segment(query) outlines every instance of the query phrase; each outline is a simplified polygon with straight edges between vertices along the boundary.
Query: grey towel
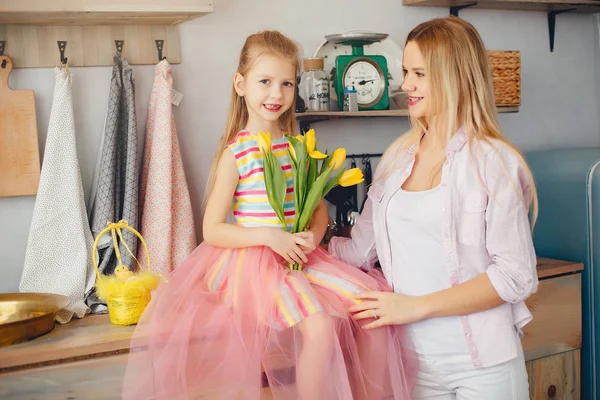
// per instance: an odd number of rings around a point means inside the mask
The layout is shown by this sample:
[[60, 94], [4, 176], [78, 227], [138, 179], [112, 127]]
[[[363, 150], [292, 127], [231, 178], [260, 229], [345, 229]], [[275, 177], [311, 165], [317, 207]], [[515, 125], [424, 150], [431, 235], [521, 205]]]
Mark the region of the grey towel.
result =
[[[97, 173], [95, 192], [90, 213], [90, 223], [94, 238], [106, 227], [108, 222], [115, 222], [126, 219], [131, 227], [138, 229], [138, 211], [139, 167], [137, 155], [137, 127], [135, 107], [135, 96], [133, 71], [125, 58], [117, 52], [113, 69], [105, 129]], [[100, 241], [98, 253], [100, 272], [106, 274], [112, 274], [117, 264], [114, 248], [109, 232]], [[105, 312], [106, 308], [101, 305], [94, 292], [90, 290], [85, 299], [92, 308], [92, 312]], [[127, 245], [134, 255], [136, 253], [138, 239], [130, 231], [122, 230], [123, 236]], [[133, 270], [132, 259], [122, 243], [120, 249], [123, 263]]]

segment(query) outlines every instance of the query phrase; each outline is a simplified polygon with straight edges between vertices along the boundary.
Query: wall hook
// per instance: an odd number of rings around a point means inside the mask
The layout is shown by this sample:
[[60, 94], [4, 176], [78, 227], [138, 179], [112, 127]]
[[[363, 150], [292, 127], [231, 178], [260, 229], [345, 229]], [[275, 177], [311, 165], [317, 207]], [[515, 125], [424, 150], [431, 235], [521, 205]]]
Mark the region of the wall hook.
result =
[[57, 41], [58, 46], [60, 53], [60, 58], [61, 64], [65, 64], [68, 62], [68, 58], [67, 58], [64, 56], [67, 43], [67, 41]]
[[123, 48], [124, 44], [124, 40], [115, 40], [115, 43], [116, 49], [118, 53], [122, 53]]
[[167, 57], [163, 57], [162, 52], [163, 50], [164, 40], [155, 40], [156, 45], [158, 52], [158, 57], [159, 61], [165, 60], [166, 58]]
[[555, 35], [556, 15], [572, 11], [576, 10], [574, 9], [576, 8], [573, 8], [569, 9], [553, 11], [549, 11], [548, 14], [549, 42], [550, 40], [550, 50], [552, 53], [554, 49]]

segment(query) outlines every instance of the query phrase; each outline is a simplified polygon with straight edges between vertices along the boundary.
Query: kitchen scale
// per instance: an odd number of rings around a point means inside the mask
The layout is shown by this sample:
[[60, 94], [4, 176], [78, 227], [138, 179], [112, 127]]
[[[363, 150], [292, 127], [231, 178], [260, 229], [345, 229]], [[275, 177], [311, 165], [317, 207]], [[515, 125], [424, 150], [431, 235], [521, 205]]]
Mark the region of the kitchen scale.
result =
[[387, 38], [387, 34], [368, 32], [347, 32], [345, 33], [325, 36], [327, 40], [338, 44], [352, 46], [352, 55], [338, 55], [335, 60], [335, 69], [333, 86], [336, 94], [338, 108], [343, 111], [344, 101], [344, 90], [348, 87], [354, 87], [357, 93], [358, 110], [384, 110], [389, 108], [388, 81], [388, 69], [386, 57], [381, 55], [365, 55], [363, 46], [378, 42]]

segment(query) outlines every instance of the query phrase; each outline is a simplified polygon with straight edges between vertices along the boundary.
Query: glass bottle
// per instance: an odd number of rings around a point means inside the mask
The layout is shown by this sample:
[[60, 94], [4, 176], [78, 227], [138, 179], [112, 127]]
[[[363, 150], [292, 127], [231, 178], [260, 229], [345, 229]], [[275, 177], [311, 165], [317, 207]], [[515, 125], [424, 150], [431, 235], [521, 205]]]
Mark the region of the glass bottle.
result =
[[300, 86], [300, 96], [304, 99], [306, 107], [306, 111], [329, 111], [330, 96], [329, 93], [329, 81], [327, 73], [324, 70], [324, 58], [305, 58], [303, 61], [303, 70]]

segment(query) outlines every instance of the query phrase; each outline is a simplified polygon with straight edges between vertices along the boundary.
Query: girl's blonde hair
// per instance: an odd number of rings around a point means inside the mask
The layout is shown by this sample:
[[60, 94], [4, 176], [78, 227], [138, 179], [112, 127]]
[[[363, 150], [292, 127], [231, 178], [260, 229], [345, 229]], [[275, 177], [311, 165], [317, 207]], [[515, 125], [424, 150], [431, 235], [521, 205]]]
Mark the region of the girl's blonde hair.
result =
[[[271, 30], [266, 30], [250, 35], [242, 48], [236, 73], [246, 76], [248, 72], [262, 55], [273, 55], [289, 61], [295, 66], [296, 76], [298, 76], [300, 68], [298, 53], [298, 48], [294, 42], [279, 32]], [[248, 122], [248, 111], [243, 98], [237, 94], [234, 86], [232, 85], [230, 105], [225, 132], [220, 141], [219, 147], [214, 157], [207, 184], [205, 202], [215, 183], [218, 164], [224, 151]], [[295, 107], [295, 97], [293, 104], [280, 118], [282, 130], [288, 135], [295, 136], [296, 122], [294, 113]]]
[[453, 135], [462, 127], [467, 136], [470, 145], [477, 141], [490, 143], [493, 147], [492, 140], [500, 141], [511, 149], [521, 161], [530, 181], [530, 193], [531, 209], [532, 222], [534, 223], [538, 213], [538, 202], [533, 176], [523, 156], [518, 149], [507, 140], [501, 132], [497, 121], [492, 79], [486, 50], [480, 35], [471, 24], [457, 17], [447, 17], [430, 20], [419, 25], [408, 34], [405, 45], [411, 42], [416, 44], [423, 56], [426, 76], [429, 84], [428, 111], [424, 118], [410, 118], [412, 128], [389, 146], [384, 155], [386, 168], [378, 175], [389, 173], [396, 161], [389, 162], [392, 157], [399, 157], [410, 147], [418, 144], [423, 134], [430, 129], [448, 142]]

